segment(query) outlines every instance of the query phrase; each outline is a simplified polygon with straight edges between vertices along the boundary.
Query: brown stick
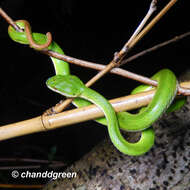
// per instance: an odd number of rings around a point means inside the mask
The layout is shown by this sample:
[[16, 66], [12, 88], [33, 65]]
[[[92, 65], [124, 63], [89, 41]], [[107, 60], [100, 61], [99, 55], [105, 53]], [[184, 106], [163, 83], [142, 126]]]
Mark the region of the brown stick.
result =
[[145, 25], [153, 13], [155, 10], [156, 12], [156, 8], [157, 0], [152, 0], [152, 2], [151, 3], [148, 11], [141, 22], [140, 23], [134, 32], [131, 36], [130, 38], [123, 47], [120, 52], [115, 54], [114, 60], [121, 59], [122, 55], [124, 57], [128, 52], [131, 47], [129, 47], [129, 44], [131, 44], [139, 33], [140, 33], [142, 29]]
[[31, 185], [17, 184], [0, 184], [0, 188], [11, 188], [16, 189], [14, 188], [21, 189], [40, 189], [44, 186], [42, 185]]
[[153, 18], [151, 22], [143, 29], [141, 33], [139, 33], [137, 37], [129, 44], [130, 49], [131, 48], [145, 36], [152, 28], [168, 11], [177, 1], [178, 0], [171, 0], [159, 13], [154, 17], [156, 18]]
[[173, 38], [168, 40], [155, 45], [152, 47], [144, 50], [126, 59], [122, 61], [120, 66], [124, 66], [123, 65], [132, 61], [140, 57], [144, 56], [144, 55], [159, 49], [165, 46], [178, 41], [184, 38], [189, 36], [190, 35], [190, 31], [187, 32], [182, 34], [174, 37]]
[[147, 13], [137, 28], [133, 34], [128, 41], [126, 45], [127, 47], [127, 44], [131, 43], [136, 37], [145, 25], [153, 13], [155, 10], [156, 12], [156, 8], [157, 0], [152, 0], [151, 4], [150, 5], [149, 9]]
[[[24, 135], [43, 131], [50, 130], [61, 127], [71, 125], [77, 123], [82, 122], [100, 117], [104, 115], [102, 111], [96, 106], [94, 105], [90, 105], [90, 106], [71, 110], [56, 114], [57, 115], [45, 116], [41, 116], [28, 120], [15, 123], [3, 126], [0, 127], [0, 140], [4, 140], [15, 137]], [[130, 110], [145, 106], [149, 103], [154, 95], [155, 90], [153, 90], [145, 92], [134, 95], [131, 95], [114, 99], [110, 101], [116, 112]], [[190, 88], [190, 81], [188, 82], [184, 82], [180, 84], [182, 87], [186, 88]]]
[[16, 30], [20, 32], [23, 32], [23, 30], [17, 25], [16, 24], [12, 19], [12, 18], [7, 15], [5, 11], [1, 8], [0, 9], [0, 14], [7, 22], [8, 23]]
[[[97, 70], [103, 70], [106, 66], [104, 65], [86, 61], [74, 58], [66, 55], [61, 54], [51, 51], [44, 50], [40, 52], [42, 52], [47, 55], [50, 56], [66, 61], [70, 63], [85, 67]], [[187, 33], [182, 34], [164, 42], [157, 44], [154, 46], [150, 48], [144, 50], [126, 59], [121, 62], [121, 65], [123, 65], [132, 61], [146, 54], [156, 50], [170, 44], [178, 41], [190, 35], [190, 32], [185, 32]], [[153, 86], [157, 86], [157, 82], [147, 77], [136, 74], [120, 68], [114, 68], [109, 72], [115, 74], [131, 79], [138, 81], [145, 84]], [[190, 90], [180, 87], [178, 89], [178, 94], [185, 95], [190, 95]], [[58, 105], [61, 106], [63, 105]]]

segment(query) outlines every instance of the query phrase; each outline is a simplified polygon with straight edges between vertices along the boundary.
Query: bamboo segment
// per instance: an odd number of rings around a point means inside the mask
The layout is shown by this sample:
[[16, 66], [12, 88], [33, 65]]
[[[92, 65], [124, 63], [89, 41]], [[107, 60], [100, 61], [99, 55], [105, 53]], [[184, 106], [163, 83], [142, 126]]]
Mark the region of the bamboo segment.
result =
[[[44, 116], [43, 119], [47, 122], [48, 122], [45, 126], [48, 130], [69, 125], [94, 119], [100, 117], [104, 115], [102, 111], [96, 106], [95, 105], [92, 105], [85, 107], [71, 110], [60, 113], [55, 115], [49, 116]], [[154, 94], [153, 90], [146, 93], [140, 93], [136, 95], [133, 95], [117, 98], [110, 101], [116, 112], [138, 108], [146, 105], [150, 102]]]
[[[102, 111], [96, 106], [95, 105], [91, 105], [86, 107], [74, 109], [60, 113], [55, 115], [47, 116], [39, 116], [35, 118], [15, 123], [3, 126], [0, 127], [0, 140], [4, 140], [15, 137], [24, 135], [43, 131], [50, 130], [60, 127], [62, 127], [81, 122], [94, 119], [100, 117], [104, 115]], [[131, 110], [134, 109], [147, 105], [151, 100], [154, 94], [155, 90], [145, 92], [136, 94], [137, 95], [131, 95], [118, 98], [111, 100], [110, 101], [116, 112], [123, 111]], [[181, 87], [188, 88], [190, 88], [190, 82], [183, 82], [185, 83], [181, 83]]]
[[[0, 127], [0, 140], [4, 140], [15, 137], [33, 133], [40, 132], [66, 126], [77, 123], [82, 122], [103, 116], [103, 112], [96, 106], [95, 105], [91, 105], [86, 107], [74, 109], [53, 115], [49, 116], [41, 116], [31, 119], [11, 124], [3, 126]], [[147, 93], [140, 93], [137, 95], [132, 95], [114, 99], [110, 101], [116, 111], [121, 111], [128, 110], [140, 107], [144, 105], [147, 105], [153, 96], [154, 92], [155, 91], [150, 91]]]
[[3, 140], [15, 137], [24, 135], [33, 133], [38, 132], [44, 131], [45, 129], [42, 122], [41, 116], [31, 119], [15, 123], [3, 126], [0, 127], [0, 140]]

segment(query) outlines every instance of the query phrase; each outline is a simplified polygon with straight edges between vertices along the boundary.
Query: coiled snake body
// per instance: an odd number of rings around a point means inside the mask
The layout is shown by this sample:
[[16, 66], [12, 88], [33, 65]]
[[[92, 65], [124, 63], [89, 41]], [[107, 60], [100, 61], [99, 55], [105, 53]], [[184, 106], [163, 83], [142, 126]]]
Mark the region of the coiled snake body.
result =
[[[100, 118], [96, 120], [98, 122], [108, 126], [108, 132], [112, 142], [118, 150], [125, 154], [132, 155], [134, 156], [143, 154], [149, 150], [153, 146], [154, 142], [154, 132], [151, 126], [151, 124], [157, 120], [164, 112], [172, 102], [176, 94], [177, 88], [177, 81], [175, 76], [171, 70], [164, 69], [155, 74], [152, 78], [153, 79], [158, 81], [158, 84], [156, 92], [151, 102], [147, 107], [142, 109], [139, 113], [135, 114], [131, 114], [127, 112], [120, 112], [116, 114], [113, 108], [109, 102], [101, 95], [95, 91], [89, 88], [87, 88], [79, 78], [70, 74], [69, 66], [67, 62], [51, 57], [55, 69], [56, 75], [48, 79], [46, 83], [49, 88], [54, 91], [58, 93], [67, 97], [75, 97], [73, 102], [77, 107], [81, 107], [86, 106], [92, 103], [96, 104], [105, 114], [105, 118]], [[29, 44], [28, 38], [25, 31], [28, 24], [27, 21], [20, 20], [15, 23], [25, 30], [21, 32], [16, 31], [13, 27], [9, 26], [8, 32], [11, 39], [19, 43], [25, 44]], [[134, 143], [131, 143], [125, 140], [121, 134], [119, 128], [128, 131], [141, 131], [141, 137], [139, 141]], [[37, 33], [32, 33], [32, 40], [38, 44], [45, 44], [47, 40], [47, 36], [43, 34]], [[58, 53], [63, 54], [62, 50], [54, 41], [48, 45], [47, 49]], [[151, 89], [152, 87], [145, 85], [141, 85], [132, 92], [133, 94]], [[38, 47], [32, 47], [35, 49], [40, 50], [40, 46]]]

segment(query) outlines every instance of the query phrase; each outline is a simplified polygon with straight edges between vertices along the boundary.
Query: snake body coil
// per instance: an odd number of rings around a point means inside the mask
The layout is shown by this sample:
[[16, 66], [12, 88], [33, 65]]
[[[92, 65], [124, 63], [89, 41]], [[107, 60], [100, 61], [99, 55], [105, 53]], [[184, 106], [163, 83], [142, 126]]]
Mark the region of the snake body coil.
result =
[[[96, 120], [98, 122], [108, 126], [108, 130], [111, 140], [118, 150], [119, 150], [125, 154], [132, 155], [139, 155], [143, 154], [149, 150], [154, 143], [154, 132], [150, 125], [158, 119], [168, 107], [170, 105], [176, 94], [177, 86], [177, 81], [175, 75], [169, 69], [164, 69], [160, 71], [151, 78], [158, 81], [158, 86], [155, 94], [152, 101], [147, 107], [142, 109], [139, 113], [135, 114], [131, 114], [127, 112], [120, 112], [116, 114], [114, 110], [108, 101], [101, 95], [95, 91], [91, 89], [86, 87], [79, 78], [70, 74], [69, 66], [67, 62], [51, 57], [53, 63], [55, 68], [56, 76], [51, 77], [46, 83], [49, 88], [54, 91], [68, 97], [75, 97], [73, 102], [77, 107], [81, 107], [86, 106], [92, 103], [96, 104], [105, 113], [105, 118], [100, 118]], [[40, 45], [35, 47], [30, 44], [34, 49], [39, 50], [44, 45], [47, 49], [58, 53], [63, 54], [62, 49], [53, 41], [49, 46], [48, 41], [48, 36], [38, 33], [32, 33], [32, 38], [34, 42]], [[25, 32], [18, 32], [12, 27], [10, 25], [8, 31], [10, 38], [19, 43], [25, 44], [29, 44], [28, 37]], [[141, 131], [142, 134], [140, 139], [138, 142], [134, 143], [127, 142], [123, 137], [120, 132], [119, 127], [124, 130], [129, 131]], [[145, 85], [141, 85], [132, 92], [133, 94], [151, 89], [152, 87]], [[29, 22], [21, 20], [16, 22], [17, 25], [24, 29], [28, 27], [30, 32]]]

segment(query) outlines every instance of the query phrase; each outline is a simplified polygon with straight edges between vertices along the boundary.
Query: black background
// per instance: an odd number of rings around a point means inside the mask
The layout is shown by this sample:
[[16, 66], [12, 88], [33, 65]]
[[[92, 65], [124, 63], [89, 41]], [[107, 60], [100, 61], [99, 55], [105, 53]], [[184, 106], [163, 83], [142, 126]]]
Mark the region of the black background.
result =
[[[49, 31], [52, 33], [54, 39], [63, 49], [66, 54], [78, 58], [104, 64], [108, 64], [112, 59], [115, 52], [120, 50], [137, 26], [145, 14], [148, 9], [150, 1], [138, 1], [140, 0], [126, 1], [118, 0], [102, 4], [102, 1], [75, 1], [77, 0], [41, 1], [8, 0], [2, 1], [1, 6], [14, 20], [25, 19], [29, 21], [34, 32], [45, 33]], [[54, 70], [51, 61], [47, 56], [35, 51], [27, 46], [13, 42], [8, 36], [7, 30], [8, 24], [0, 17], [0, 46], [1, 50], [0, 69], [0, 125], [3, 125], [31, 118], [40, 115], [44, 111], [58, 102], [62, 97], [47, 89], [45, 83], [46, 79], [54, 74]], [[107, 135], [107, 129], [92, 121], [78, 124], [48, 132], [29, 135], [0, 142], [1, 157], [30, 157], [47, 159], [47, 153], [52, 146], [57, 146], [56, 159], [66, 160], [71, 162], [78, 159], [84, 154], [92, 149], [92, 147]], [[163, 68], [169, 68], [175, 72], [178, 77], [189, 68], [190, 57], [189, 48], [189, 37], [176, 43], [144, 56], [123, 67], [124, 68], [142, 75], [151, 76], [159, 70]], [[128, 55], [132, 55], [144, 49], [183, 33], [189, 31], [189, 9], [187, 1], [179, 1], [156, 25], [137, 45]], [[127, 95], [138, 83], [134, 81], [114, 75], [108, 74], [96, 83], [93, 88], [109, 99]], [[75, 65], [71, 65], [71, 72], [79, 77], [86, 82], [98, 72], [96, 71], [80, 67]], [[167, 1], [164, 1], [163, 4], [159, 3], [158, 10], [160, 10]]]

